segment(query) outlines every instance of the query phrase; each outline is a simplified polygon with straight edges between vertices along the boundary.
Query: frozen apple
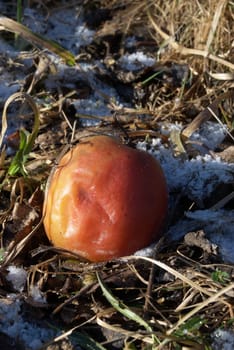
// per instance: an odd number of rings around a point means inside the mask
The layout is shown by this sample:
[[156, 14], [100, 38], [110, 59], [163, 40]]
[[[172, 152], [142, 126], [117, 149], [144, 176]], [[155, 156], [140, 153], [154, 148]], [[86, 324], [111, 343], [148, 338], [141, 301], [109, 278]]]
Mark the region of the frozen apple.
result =
[[163, 172], [158, 162], [148, 153], [124, 145], [114, 138], [107, 136], [94, 136], [85, 139], [63, 156], [51, 179], [44, 203], [44, 225], [47, 236], [53, 245], [72, 251], [91, 261], [103, 261], [131, 254], [148, 245], [153, 241], [159, 238], [167, 210], [167, 202], [168, 198], [166, 182]]

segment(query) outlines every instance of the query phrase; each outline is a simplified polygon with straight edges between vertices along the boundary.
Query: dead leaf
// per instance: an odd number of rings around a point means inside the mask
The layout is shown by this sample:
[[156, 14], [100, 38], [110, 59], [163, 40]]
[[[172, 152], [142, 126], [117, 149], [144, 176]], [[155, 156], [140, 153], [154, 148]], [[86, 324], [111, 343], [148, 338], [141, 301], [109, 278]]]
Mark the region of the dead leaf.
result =
[[205, 233], [203, 230], [201, 230], [194, 232], [190, 232], [185, 235], [184, 240], [187, 245], [191, 246], [195, 246], [202, 249], [205, 252], [209, 254], [212, 254], [217, 255], [218, 246], [217, 245], [212, 243], [206, 238]]
[[217, 157], [218, 156], [224, 161], [228, 163], [234, 163], [234, 146], [231, 146], [227, 147], [224, 151], [216, 153]]

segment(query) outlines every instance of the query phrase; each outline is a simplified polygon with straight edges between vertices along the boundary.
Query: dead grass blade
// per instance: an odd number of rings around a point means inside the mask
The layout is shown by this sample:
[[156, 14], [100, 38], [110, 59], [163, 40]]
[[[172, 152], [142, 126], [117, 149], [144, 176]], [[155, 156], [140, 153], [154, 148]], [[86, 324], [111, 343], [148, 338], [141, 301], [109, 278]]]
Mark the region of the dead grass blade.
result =
[[152, 337], [147, 336], [142, 334], [139, 333], [141, 332], [137, 332], [124, 329], [121, 327], [116, 325], [112, 325], [108, 323], [102, 319], [98, 317], [97, 318], [97, 324], [104, 328], [116, 333], [117, 334], [122, 334], [123, 336], [131, 338], [136, 340], [140, 340], [144, 342], [144, 343], [151, 344], [152, 346], [153, 342]]
[[227, 3], [227, 0], [220, 0], [218, 4], [212, 21], [210, 30], [205, 47], [205, 51], [208, 52], [210, 51], [210, 47], [215, 35], [216, 30], [224, 7]]
[[206, 50], [202, 50], [193, 48], [188, 48], [176, 42], [174, 38], [166, 33], [158, 26], [156, 22], [153, 18], [151, 14], [149, 9], [148, 8], [147, 13], [148, 17], [153, 27], [157, 33], [161, 36], [163, 40], [167, 42], [167, 44], [173, 48], [176, 52], [184, 56], [188, 56], [190, 55], [194, 56], [198, 56], [211, 60], [220, 64], [230, 69], [234, 70], [234, 64], [222, 58], [216, 56], [210, 53]]
[[[224, 124], [222, 122], [213, 110], [209, 107], [207, 107], [207, 109], [210, 113], [223, 128], [224, 126]], [[234, 138], [231, 133], [227, 130], [228, 131], [226, 131], [230, 138], [234, 141]]]
[[[125, 258], [126, 259], [127, 258], [139, 260], [140, 259], [145, 260], [152, 263], [166, 271], [182, 281], [197, 291], [212, 298], [217, 293], [212, 293], [206, 289], [202, 287], [197, 283], [194, 282], [190, 279], [183, 275], [183, 274], [164, 263], [160, 261], [148, 257], [138, 256], [130, 256]], [[228, 304], [225, 300], [221, 299], [219, 301], [223, 303], [227, 306]], [[224, 294], [222, 292], [220, 296]]]
[[234, 73], [215, 73], [209, 72], [209, 75], [214, 79], [222, 81], [230, 81], [234, 80]]
[[126, 258], [139, 260], [140, 259], [145, 260], [152, 263], [159, 267], [168, 272], [177, 278], [178, 278], [182, 281], [196, 290], [206, 295], [211, 296], [212, 296], [212, 293], [208, 292], [205, 288], [200, 287], [199, 285], [188, 278], [182, 274], [178, 271], [174, 269], [162, 262], [151, 258], [140, 256], [130, 256]]
[[188, 138], [205, 122], [209, 120], [211, 116], [215, 116], [216, 118], [216, 110], [217, 110], [220, 103], [224, 100], [231, 98], [231, 100], [234, 96], [234, 91], [232, 90], [231, 90], [227, 92], [222, 94], [213, 101], [209, 106], [199, 113], [193, 121], [182, 131], [182, 135], [187, 138]]
[[33, 146], [39, 130], [40, 121], [39, 120], [39, 111], [36, 104], [31, 96], [23, 92], [19, 92], [10, 96], [5, 103], [2, 115], [2, 127], [0, 139], [0, 147], [2, 146], [5, 134], [7, 130], [8, 125], [7, 120], [7, 110], [9, 106], [12, 102], [20, 100], [24, 100], [28, 103], [32, 110], [34, 115], [34, 122], [33, 127], [31, 133], [23, 129], [20, 130], [20, 142], [19, 149], [13, 159], [8, 170], [8, 175], [15, 175], [19, 173], [26, 177], [27, 173], [25, 167], [25, 163], [30, 152]]
[[[167, 335], [171, 335], [173, 333], [184, 323], [210, 304], [217, 301], [222, 302], [229, 308], [231, 316], [233, 317], [232, 305], [225, 301], [222, 297], [228, 294], [231, 290], [234, 291], [234, 284], [233, 282], [217, 291], [211, 292], [200, 286], [179, 272], [162, 262], [151, 258], [138, 256], [130, 256], [129, 258], [142, 259], [150, 262], [170, 273], [181, 280], [185, 283], [193, 288], [198, 291], [209, 297], [197, 305], [190, 311], [181, 317], [174, 326], [167, 331]], [[169, 340], [165, 339], [162, 344], [159, 345], [159, 349], [163, 345]], [[179, 306], [178, 310], [182, 308]]]
[[4, 16], [0, 16], [0, 30], [6, 30], [14, 33], [17, 34], [29, 42], [40, 47], [45, 48], [61, 57], [63, 59], [64, 59], [67, 64], [73, 66], [76, 64], [74, 55], [70, 52], [66, 50], [57, 43], [42, 36], [38, 34], [33, 32], [25, 26], [11, 19]]
[[170, 133], [170, 137], [173, 147], [174, 154], [177, 156], [182, 156], [186, 155], [186, 151], [183, 145], [181, 138], [181, 131], [177, 129], [172, 129]]
[[36, 225], [28, 235], [19, 242], [14, 245], [8, 253], [4, 259], [2, 266], [6, 266], [12, 262], [20, 253], [25, 247], [26, 245], [34, 235], [42, 224], [44, 219], [43, 216], [37, 225]]
[[171, 334], [182, 324], [194, 315], [198, 313], [199, 311], [203, 309], [211, 303], [213, 303], [218, 300], [221, 297], [227, 293], [232, 290], [234, 290], [234, 283], [232, 283], [230, 284], [208, 298], [195, 307], [194, 309], [187, 313], [178, 321], [174, 327], [167, 331], [167, 334]]

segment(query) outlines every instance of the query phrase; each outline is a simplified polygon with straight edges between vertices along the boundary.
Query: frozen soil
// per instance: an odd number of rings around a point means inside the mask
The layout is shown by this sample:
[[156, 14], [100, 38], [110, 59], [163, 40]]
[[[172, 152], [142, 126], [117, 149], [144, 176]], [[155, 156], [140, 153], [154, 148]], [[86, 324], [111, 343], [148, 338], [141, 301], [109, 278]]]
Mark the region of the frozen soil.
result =
[[[0, 107], [2, 111], [7, 98], [16, 92], [22, 91], [31, 95], [40, 110], [40, 130], [26, 166], [29, 176], [28, 181], [14, 179], [4, 182], [6, 167], [17, 149], [19, 141], [17, 132], [22, 127], [32, 129], [32, 114], [30, 110], [21, 111], [18, 102], [12, 103], [8, 110], [8, 125], [4, 141], [5, 163], [1, 156], [1, 213], [2, 239], [0, 281], [0, 342], [7, 349], [99, 349], [113, 349], [126, 348], [133, 338], [138, 349], [141, 337], [137, 341], [133, 335], [137, 328], [131, 321], [126, 322], [118, 313], [108, 309], [109, 305], [103, 298], [95, 276], [97, 271], [124, 303], [132, 306], [137, 299], [143, 310], [137, 310], [152, 323], [160, 337], [178, 323], [178, 310], [183, 310], [182, 305], [188, 306], [188, 298], [195, 305], [212, 292], [220, 292], [233, 283], [234, 241], [233, 189], [234, 155], [232, 130], [233, 120], [233, 87], [230, 82], [207, 78], [198, 63], [171, 53], [170, 48], [155, 42], [146, 26], [140, 31], [136, 23], [127, 33], [121, 22], [126, 16], [125, 5], [92, 7], [91, 2], [77, 2], [72, 6], [62, 2], [49, 2], [45, 6], [34, 0], [31, 6], [24, 8], [23, 23], [33, 31], [57, 42], [75, 55], [76, 65], [70, 66], [58, 55], [41, 47], [36, 50], [21, 38], [15, 39], [14, 35], [1, 30], [0, 45]], [[84, 135], [98, 133], [116, 135], [131, 146], [148, 151], [159, 160], [166, 176], [170, 202], [162, 240], [136, 253], [136, 257], [151, 257], [164, 262], [208, 291], [202, 298], [199, 293], [183, 294], [181, 285], [172, 274], [157, 267], [152, 278], [152, 266], [147, 262], [132, 258], [128, 261], [121, 260], [102, 264], [90, 264], [50, 247], [41, 225], [31, 239], [25, 239], [40, 221], [45, 184], [51, 170], [66, 145], [76, 143]], [[216, 350], [222, 345], [225, 350], [233, 348], [233, 288], [222, 294], [210, 312], [209, 303], [196, 314], [199, 319], [192, 330], [178, 328], [174, 335], [180, 344], [207, 344]], [[0, 10], [3, 15], [15, 18], [14, 8], [7, 3], [0, 2]], [[147, 304], [142, 295], [150, 296], [155, 304]], [[171, 341], [164, 349], [175, 349]], [[199, 115], [201, 120], [195, 127], [193, 123]], [[158, 307], [160, 314], [159, 321], [154, 313]], [[152, 290], [145, 286], [151, 278]], [[117, 32], [118, 16], [122, 18]], [[215, 117], [208, 110], [213, 106]], [[211, 66], [219, 72], [222, 67]], [[224, 93], [224, 99], [217, 100]], [[171, 287], [165, 292], [164, 286]]]

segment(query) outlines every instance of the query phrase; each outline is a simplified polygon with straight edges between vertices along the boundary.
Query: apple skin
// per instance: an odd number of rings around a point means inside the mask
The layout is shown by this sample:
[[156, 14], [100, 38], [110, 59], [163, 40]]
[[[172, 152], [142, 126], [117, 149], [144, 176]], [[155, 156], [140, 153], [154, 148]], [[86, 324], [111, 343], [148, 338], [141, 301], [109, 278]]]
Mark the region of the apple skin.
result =
[[94, 136], [85, 139], [63, 156], [52, 177], [44, 202], [44, 225], [47, 236], [53, 245], [74, 252], [87, 259], [94, 262], [103, 261], [131, 254], [148, 245], [160, 237], [162, 226], [167, 212], [168, 198], [166, 181], [162, 170], [158, 162], [147, 152], [134, 149], [120, 143], [117, 139], [107, 136]]

